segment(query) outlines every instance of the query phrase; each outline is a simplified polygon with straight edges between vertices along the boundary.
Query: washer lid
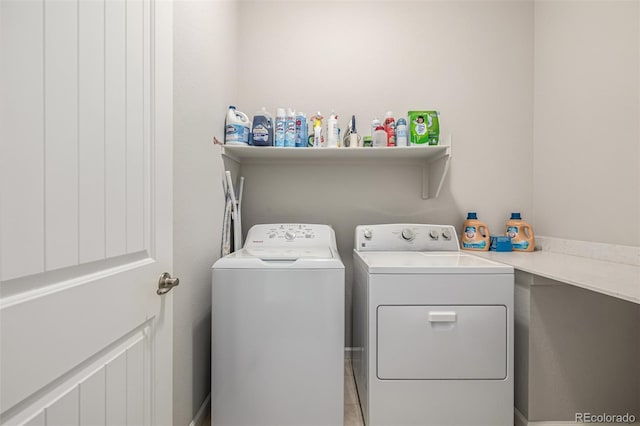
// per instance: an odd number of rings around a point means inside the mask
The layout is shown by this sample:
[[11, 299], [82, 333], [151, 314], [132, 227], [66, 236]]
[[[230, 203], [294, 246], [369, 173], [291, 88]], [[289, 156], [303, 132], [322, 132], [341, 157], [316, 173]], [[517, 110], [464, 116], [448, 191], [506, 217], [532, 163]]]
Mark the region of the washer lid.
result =
[[445, 273], [466, 274], [498, 274], [513, 273], [513, 267], [464, 253], [441, 252], [361, 252], [354, 251], [354, 256], [360, 257], [367, 267], [368, 272], [372, 274], [441, 274]]
[[253, 247], [249, 248], [245, 247], [218, 260], [212, 268], [235, 269], [329, 269], [344, 268], [338, 253], [333, 251], [330, 247], [304, 247], [300, 248], [272, 247]]

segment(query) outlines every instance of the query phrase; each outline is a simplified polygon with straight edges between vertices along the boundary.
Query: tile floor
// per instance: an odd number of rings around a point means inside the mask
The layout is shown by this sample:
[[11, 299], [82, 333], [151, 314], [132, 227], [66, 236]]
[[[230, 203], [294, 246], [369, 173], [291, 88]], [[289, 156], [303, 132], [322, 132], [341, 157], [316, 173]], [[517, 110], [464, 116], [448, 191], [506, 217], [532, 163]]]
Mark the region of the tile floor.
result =
[[344, 426], [364, 426], [364, 423], [359, 402], [350, 359], [345, 359], [344, 393]]
[[[362, 416], [358, 398], [352, 369], [350, 359], [345, 359], [344, 368], [344, 426], [364, 426], [364, 422]], [[202, 425], [209, 426], [211, 423], [211, 417], [209, 413]]]

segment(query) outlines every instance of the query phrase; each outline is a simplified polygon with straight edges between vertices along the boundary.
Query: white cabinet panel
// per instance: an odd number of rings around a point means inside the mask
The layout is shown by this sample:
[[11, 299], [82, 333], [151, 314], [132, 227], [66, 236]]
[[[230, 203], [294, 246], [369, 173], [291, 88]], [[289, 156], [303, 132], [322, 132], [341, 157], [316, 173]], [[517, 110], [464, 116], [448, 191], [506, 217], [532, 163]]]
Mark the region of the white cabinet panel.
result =
[[105, 95], [104, 71], [105, 65], [105, 26], [105, 1], [93, 0], [79, 2], [79, 85], [79, 204], [79, 262], [84, 263], [105, 258]]
[[78, 6], [77, 2], [61, 1], [49, 1], [44, 4], [44, 18], [45, 40], [44, 44], [45, 64], [44, 94], [45, 110], [45, 226], [46, 271], [78, 264], [78, 76]]
[[0, 2], [0, 43], [2, 55], [0, 91], [0, 157], [2, 161], [0, 176], [0, 221], [2, 229], [0, 233], [0, 280], [6, 280], [44, 271], [44, 197], [43, 92], [43, 4], [39, 2], [17, 0]]
[[127, 364], [126, 359], [126, 352], [124, 352], [107, 364], [106, 369], [106, 424], [114, 426], [126, 425], [126, 405], [127, 401], [126, 390], [127, 390], [126, 377]]
[[144, 118], [143, 103], [143, 85], [144, 81], [143, 68], [144, 51], [143, 46], [143, 0], [128, 0], [126, 6], [126, 146], [126, 195], [127, 217], [126, 221], [127, 237], [127, 253], [139, 252], [144, 246], [143, 214], [144, 198], [143, 135]]
[[105, 398], [106, 394], [105, 387], [106, 381], [104, 368], [101, 368], [85, 380], [79, 385], [80, 389], [80, 398], [79, 402], [80, 410], [80, 425], [105, 426], [106, 416]]
[[144, 425], [148, 423], [145, 422], [144, 401], [144, 375], [146, 371], [145, 365], [144, 340], [140, 340], [134, 345], [127, 350], [127, 425]]
[[106, 256], [111, 257], [126, 254], [126, 113], [126, 92], [127, 88], [126, 75], [126, 3], [122, 0], [107, 0], [105, 7], [106, 18], [105, 47], [105, 144], [106, 168], [105, 173], [106, 219]]
[[44, 410], [37, 415], [32, 418], [25, 423], [25, 426], [45, 426], [45, 417]]
[[46, 426], [72, 426], [79, 425], [79, 389], [76, 387], [45, 409], [46, 417]]

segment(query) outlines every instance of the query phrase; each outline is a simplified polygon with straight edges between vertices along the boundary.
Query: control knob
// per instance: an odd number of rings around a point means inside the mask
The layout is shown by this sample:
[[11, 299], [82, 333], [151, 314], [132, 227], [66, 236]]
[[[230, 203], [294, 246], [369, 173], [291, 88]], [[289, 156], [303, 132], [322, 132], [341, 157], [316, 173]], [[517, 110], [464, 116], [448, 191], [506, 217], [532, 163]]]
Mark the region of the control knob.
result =
[[407, 241], [412, 241], [415, 237], [415, 236], [414, 232], [410, 229], [406, 228], [408, 229], [403, 229], [402, 234], [402, 238]]
[[365, 229], [363, 234], [365, 238], [365, 239], [370, 240], [372, 237], [372, 231], [369, 229]]
[[285, 239], [290, 241], [295, 239], [296, 235], [295, 232], [290, 231], [286, 231], [285, 234]]
[[450, 230], [446, 229], [442, 231], [442, 236], [445, 240], [449, 240], [451, 239], [451, 235]]
[[429, 232], [430, 239], [431, 238], [433, 240], [437, 240], [439, 235], [437, 230], [434, 229]]

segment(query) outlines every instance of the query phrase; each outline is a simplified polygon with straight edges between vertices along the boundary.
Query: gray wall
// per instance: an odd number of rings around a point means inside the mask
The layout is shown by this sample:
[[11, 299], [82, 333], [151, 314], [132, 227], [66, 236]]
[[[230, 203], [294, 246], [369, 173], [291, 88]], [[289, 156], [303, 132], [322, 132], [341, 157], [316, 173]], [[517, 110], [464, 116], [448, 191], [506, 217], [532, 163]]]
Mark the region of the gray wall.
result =
[[534, 227], [539, 234], [561, 238], [637, 246], [640, 242], [640, 4], [636, 1], [535, 1], [535, 96], [533, 184]]
[[213, 135], [222, 136], [226, 106], [235, 99], [236, 80], [234, 70], [228, 63], [235, 63], [236, 51], [230, 43], [236, 32], [236, 3], [228, 1], [175, 1], [174, 9], [174, 273], [182, 280], [174, 295], [174, 425], [189, 425], [210, 391], [210, 326], [211, 316], [210, 267], [219, 256], [224, 201], [221, 180], [223, 169], [219, 148], [211, 143]]
[[[243, 215], [245, 230], [254, 223], [294, 221], [328, 223], [335, 227], [340, 252], [347, 267], [347, 306], [350, 306], [351, 264], [354, 228], [356, 224], [406, 222], [451, 224], [460, 227], [466, 211], [475, 210], [494, 233], [501, 233], [510, 210], [522, 211], [525, 218], [532, 215], [533, 2], [268, 2], [244, 1], [239, 3], [239, 49], [250, 61], [239, 69], [238, 108], [250, 114], [263, 105], [273, 112], [278, 105], [312, 113], [319, 110], [327, 116], [333, 107], [339, 115], [342, 128], [352, 113], [357, 115], [360, 131], [364, 133], [374, 115], [381, 118], [388, 109], [398, 113], [417, 108], [439, 108], [444, 132], [453, 135], [453, 158], [449, 176], [439, 199], [425, 201], [420, 198], [421, 169], [416, 166], [368, 164], [270, 165], [242, 165], [247, 187]], [[350, 341], [350, 315], [347, 311], [347, 346]], [[294, 53], [291, 58], [284, 57], [284, 48]], [[251, 64], [274, 64], [270, 66], [255, 66]]]

